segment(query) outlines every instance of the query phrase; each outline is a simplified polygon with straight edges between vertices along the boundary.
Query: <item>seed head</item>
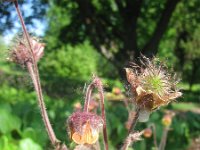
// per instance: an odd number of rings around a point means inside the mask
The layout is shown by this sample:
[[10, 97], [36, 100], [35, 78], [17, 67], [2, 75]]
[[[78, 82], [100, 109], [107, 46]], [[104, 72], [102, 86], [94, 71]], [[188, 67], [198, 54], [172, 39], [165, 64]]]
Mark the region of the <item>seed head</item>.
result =
[[95, 114], [87, 112], [74, 112], [69, 118], [67, 122], [68, 123], [69, 131], [70, 136], [73, 141], [78, 144], [93, 144], [97, 141], [99, 137], [99, 133], [103, 125], [103, 119]]
[[127, 80], [131, 86], [131, 90], [133, 94], [135, 97], [135, 101], [136, 105], [145, 110], [151, 111], [156, 109], [163, 105], [167, 104], [173, 100], [181, 96], [182, 94], [176, 87], [176, 83], [177, 85], [178, 81], [174, 80], [171, 74], [170, 74], [166, 71], [166, 67], [157, 60], [159, 59], [154, 58], [154, 59], [150, 61], [149, 59], [143, 56], [141, 62], [142, 66], [138, 66], [137, 64], [132, 65], [131, 68], [125, 68], [126, 72]]

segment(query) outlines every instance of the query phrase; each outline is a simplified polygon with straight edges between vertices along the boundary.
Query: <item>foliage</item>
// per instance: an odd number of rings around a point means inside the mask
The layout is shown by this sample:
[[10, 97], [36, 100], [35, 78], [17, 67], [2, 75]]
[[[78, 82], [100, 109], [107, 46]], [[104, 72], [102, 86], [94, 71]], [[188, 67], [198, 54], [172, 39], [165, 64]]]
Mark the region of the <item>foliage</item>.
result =
[[[47, 49], [48, 53], [45, 53], [45, 56], [42, 61], [41, 64], [40, 71], [41, 69], [41, 76], [43, 80], [44, 81], [45, 81], [44, 85], [46, 90], [52, 94], [68, 95], [68, 96], [72, 95], [73, 96], [74, 89], [80, 89], [80, 85], [84, 85], [84, 83], [88, 81], [93, 74], [98, 74], [102, 76], [106, 75], [105, 74], [109, 75], [110, 73], [110, 77], [114, 76], [116, 71], [112, 68], [115, 68], [110, 64], [103, 58], [97, 53], [95, 52], [93, 47], [92, 47], [87, 41], [82, 44], [76, 45], [77, 46], [67, 45], [63, 45], [61, 48], [57, 49], [52, 49], [52, 51], [51, 51]], [[64, 88], [58, 88], [60, 87], [66, 87]]]
[[[198, 106], [200, 89], [199, 80], [199, 57], [199, 34], [200, 30], [199, 25], [199, 14], [197, 11], [200, 5], [200, 1], [194, 0], [189, 1], [183, 0], [174, 0], [176, 6], [172, 12], [171, 17], [165, 20], [165, 26], [159, 25], [159, 27], [165, 27], [165, 30], [158, 36], [156, 41], [152, 41], [160, 20], [168, 2], [172, 3], [173, 0], [145, 1], [138, 7], [139, 11], [135, 8], [137, 1], [119, 0], [109, 0], [105, 1], [95, 0], [82, 2], [81, 0], [55, 1], [38, 0], [36, 1], [20, 1], [24, 7], [29, 4], [34, 13], [30, 14], [23, 13], [25, 16], [25, 21], [29, 24], [28, 28], [33, 30], [32, 24], [34, 19], [42, 19], [41, 22], [47, 24], [44, 40], [46, 46], [44, 58], [39, 63], [43, 89], [45, 94], [45, 101], [47, 104], [47, 110], [58, 138], [67, 143], [71, 142], [68, 138], [66, 128], [66, 120], [73, 111], [74, 103], [79, 102], [83, 103], [83, 90], [94, 72], [103, 78], [105, 87], [105, 91], [110, 91], [114, 87], [127, 88], [126, 82], [116, 77], [119, 75], [123, 77], [122, 67], [131, 59], [136, 58], [141, 51], [149, 55], [156, 55], [167, 63], [168, 66], [174, 66], [184, 78], [180, 86], [183, 90], [184, 96], [179, 100], [186, 103], [170, 105], [165, 109], [174, 110], [177, 114], [173, 121], [167, 142], [166, 149], [174, 150], [179, 149], [187, 149], [192, 139], [200, 136], [199, 104]], [[49, 142], [37, 106], [36, 97], [30, 82], [29, 76], [21, 70], [17, 66], [9, 64], [6, 59], [9, 52], [4, 51], [7, 47], [1, 37], [0, 48], [0, 114], [0, 149], [4, 150], [31, 149], [39, 150], [49, 148]], [[128, 113], [122, 101], [112, 101], [106, 100], [106, 106], [109, 136], [109, 141], [110, 149], [119, 149], [123, 143], [122, 142], [128, 133], [124, 126], [128, 118]], [[1, 21], [0, 32], [7, 37], [16, 24], [10, 23], [16, 20], [15, 14], [13, 15], [14, 8], [8, 4], [3, 4], [0, 8], [1, 13], [0, 15]], [[139, 130], [149, 126], [152, 122], [156, 124], [157, 140], [160, 141], [163, 129], [161, 119], [165, 110], [161, 109], [151, 115], [150, 122], [146, 124], [142, 123], [136, 128]], [[134, 145], [134, 149], [149, 149], [154, 147], [152, 136], [150, 139], [144, 139]], [[69, 147], [74, 147], [74, 142]], [[149, 42], [153, 44], [148, 47]], [[136, 12], [129, 12], [136, 10]]]

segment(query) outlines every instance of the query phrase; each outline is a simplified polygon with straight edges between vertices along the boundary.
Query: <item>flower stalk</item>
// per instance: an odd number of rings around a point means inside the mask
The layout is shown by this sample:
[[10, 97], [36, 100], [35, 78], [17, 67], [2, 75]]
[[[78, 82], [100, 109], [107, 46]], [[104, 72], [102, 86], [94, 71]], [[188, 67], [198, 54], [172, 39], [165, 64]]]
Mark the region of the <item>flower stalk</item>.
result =
[[168, 133], [170, 129], [168, 128], [170, 127], [165, 127], [163, 131], [163, 133], [160, 144], [158, 150], [165, 150], [165, 148], [167, 140]]
[[[16, 52], [17, 54], [19, 50], [19, 55], [16, 55], [16, 58], [17, 57], [21, 55], [22, 53], [29, 58], [27, 62], [27, 60], [22, 60], [26, 66], [33, 82], [33, 83], [36, 93], [41, 114], [42, 118], [43, 121], [50, 140], [52, 145], [53, 145], [56, 150], [60, 149], [64, 150], [68, 150], [67, 149], [66, 145], [61, 145], [59, 140], [57, 139], [53, 129], [49, 120], [48, 114], [47, 113], [46, 108], [43, 97], [42, 90], [40, 82], [39, 73], [37, 63], [38, 60], [40, 59], [43, 52], [43, 46], [40, 46], [43, 44], [37, 43], [36, 43], [38, 47], [35, 49], [33, 48], [34, 40], [30, 39], [30, 37], [28, 33], [22, 16], [18, 5], [18, 1], [17, 0], [13, 1], [15, 7], [22, 27], [28, 48], [25, 47], [27, 46], [23, 43], [19, 43], [26, 48], [18, 50], [17, 49]], [[19, 59], [22, 59], [22, 56], [21, 58], [19, 57]]]
[[134, 132], [134, 130], [139, 118], [140, 110], [139, 108], [136, 108], [136, 112], [131, 124], [128, 132], [130, 134], [133, 130]]
[[125, 139], [123, 146], [122, 146], [121, 150], [127, 150], [130, 145], [135, 141], [138, 141], [136, 139], [132, 138], [135, 133], [134, 134], [134, 130], [139, 118], [140, 109], [138, 108], [136, 108], [136, 112], [131, 124], [129, 130], [128, 129], [128, 134], [126, 138]]
[[40, 84], [39, 84], [36, 76], [31, 63], [29, 62], [27, 62], [27, 68], [28, 70], [34, 85], [35, 90], [37, 95], [39, 105], [42, 117], [44, 123], [49, 137], [52, 144], [52, 145], [56, 145], [56, 144], [58, 141], [53, 130], [48, 117], [46, 110], [45, 104], [43, 98], [42, 92]]
[[165, 148], [167, 140], [168, 133], [170, 129], [170, 126], [172, 122], [173, 116], [174, 118], [175, 113], [171, 111], [167, 111], [163, 118], [162, 119], [162, 123], [164, 127], [162, 136], [159, 146], [158, 150], [165, 150]]
[[156, 128], [155, 124], [151, 124], [150, 128], [151, 127], [153, 131], [153, 137], [155, 149], [158, 150], [158, 146], [156, 136]]
[[87, 112], [88, 112], [89, 108], [89, 104], [91, 99], [91, 95], [94, 88], [97, 88], [98, 90], [101, 106], [101, 115], [104, 122], [103, 126], [103, 130], [104, 144], [106, 150], [108, 150], [108, 139], [107, 134], [106, 119], [105, 111], [104, 100], [103, 85], [101, 81], [98, 77], [95, 76], [92, 82], [88, 87], [86, 93], [86, 97], [84, 107], [84, 111]]

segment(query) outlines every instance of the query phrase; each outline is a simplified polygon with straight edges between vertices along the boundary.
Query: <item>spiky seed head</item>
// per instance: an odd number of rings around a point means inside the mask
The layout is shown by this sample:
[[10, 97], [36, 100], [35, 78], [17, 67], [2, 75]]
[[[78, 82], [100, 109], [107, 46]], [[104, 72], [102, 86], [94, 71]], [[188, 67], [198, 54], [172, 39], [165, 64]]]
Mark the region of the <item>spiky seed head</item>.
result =
[[69, 118], [67, 122], [69, 128], [68, 128], [70, 136], [73, 141], [78, 144], [94, 144], [98, 140], [99, 134], [100, 131], [103, 126], [103, 119], [99, 116], [93, 113], [85, 112], [74, 112]]
[[165, 65], [161, 64], [157, 58], [150, 60], [144, 56], [141, 58], [141, 62], [142, 66], [138, 67], [139, 65], [131, 67], [132, 68], [126, 68], [126, 72], [127, 80], [130, 83], [133, 95], [135, 96], [135, 101], [136, 105], [140, 107], [141, 109], [145, 109], [149, 111], [156, 109], [161, 106], [167, 104], [173, 100], [181, 96], [183, 94], [177, 89], [176, 88], [176, 84], [179, 83], [175, 80], [173, 80], [172, 75], [167, 72], [166, 67]]

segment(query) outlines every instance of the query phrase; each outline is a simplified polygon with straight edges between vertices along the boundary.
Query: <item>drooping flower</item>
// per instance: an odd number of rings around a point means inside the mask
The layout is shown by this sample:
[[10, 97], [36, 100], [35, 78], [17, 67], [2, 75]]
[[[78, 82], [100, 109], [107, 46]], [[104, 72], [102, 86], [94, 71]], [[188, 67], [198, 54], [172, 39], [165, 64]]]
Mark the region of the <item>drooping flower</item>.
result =
[[73, 141], [78, 144], [95, 144], [99, 137], [99, 133], [103, 126], [103, 119], [99, 116], [93, 113], [87, 112], [74, 112], [69, 118], [67, 122], [68, 123], [69, 131], [70, 136]]
[[[149, 59], [143, 56], [141, 62], [142, 66], [139, 66], [135, 64], [130, 68], [126, 68], [126, 72], [127, 80], [131, 86], [131, 91], [134, 97], [134, 101], [136, 105], [140, 110], [141, 114], [139, 119], [142, 121], [146, 121], [148, 118], [148, 114], [149, 116], [150, 112], [158, 108], [163, 105], [167, 105], [169, 103], [173, 100], [181, 96], [183, 94], [176, 88], [176, 84], [179, 82], [174, 79], [172, 75], [168, 73], [165, 66], [158, 61], [158, 59], [154, 58], [153, 60], [149, 60]], [[145, 119], [142, 119], [142, 114]]]

